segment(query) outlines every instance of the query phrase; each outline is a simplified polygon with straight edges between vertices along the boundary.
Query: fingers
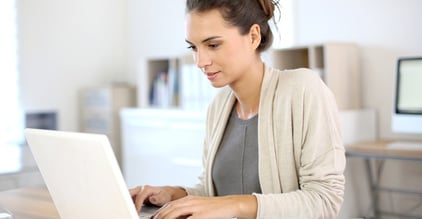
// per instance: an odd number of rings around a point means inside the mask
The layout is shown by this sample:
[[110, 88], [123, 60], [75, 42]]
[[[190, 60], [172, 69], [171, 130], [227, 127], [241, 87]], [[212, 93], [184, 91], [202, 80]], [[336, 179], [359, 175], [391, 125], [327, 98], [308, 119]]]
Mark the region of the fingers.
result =
[[[186, 196], [186, 197], [172, 201], [163, 206], [154, 216], [154, 218], [162, 219], [173, 218], [187, 218], [191, 219], [214, 218], [233, 218], [233, 215], [239, 215], [238, 208], [239, 202], [239, 198], [235, 199], [232, 197], [208, 197]], [[246, 218], [256, 218], [256, 212], [255, 215], [250, 214], [245, 214]]]
[[162, 206], [170, 201], [170, 196], [168, 194], [164, 194], [165, 192], [161, 190], [156, 193], [152, 194], [148, 199], [149, 202], [154, 205], [161, 206]]
[[144, 204], [146, 197], [147, 199], [149, 195], [144, 192], [144, 186], [138, 186], [132, 189], [129, 189], [130, 197], [131, 195], [133, 202], [134, 200], [135, 207], [138, 212], [141, 210], [143, 204]]
[[136, 210], [139, 212], [141, 209], [143, 204], [148, 203], [159, 206], [161, 206], [171, 201], [172, 194], [171, 193], [171, 188], [170, 190], [166, 187], [157, 187], [145, 185], [146, 186], [139, 186], [135, 188], [129, 190], [131, 196], [134, 202]]
[[184, 219], [190, 217], [192, 217], [194, 207], [190, 205], [190, 202], [186, 202], [185, 198], [182, 200], [178, 200], [169, 202], [164, 205], [154, 216], [154, 218], [171, 218]]
[[138, 212], [140, 212], [141, 209], [143, 204], [144, 204], [146, 199], [150, 196], [150, 194], [147, 190], [143, 189], [147, 186], [139, 186], [139, 189], [138, 189], [135, 197], [133, 197], [134, 199], [135, 207]]
[[137, 195], [142, 189], [142, 187], [140, 186], [138, 186], [132, 189], [129, 189], [130, 196], [133, 197]]
[[170, 201], [171, 197], [171, 195], [165, 192], [162, 187], [157, 187], [145, 185], [138, 190], [132, 192], [137, 194], [134, 197], [135, 206], [138, 213], [141, 209], [141, 208], [144, 203], [149, 203], [154, 205], [161, 206]]

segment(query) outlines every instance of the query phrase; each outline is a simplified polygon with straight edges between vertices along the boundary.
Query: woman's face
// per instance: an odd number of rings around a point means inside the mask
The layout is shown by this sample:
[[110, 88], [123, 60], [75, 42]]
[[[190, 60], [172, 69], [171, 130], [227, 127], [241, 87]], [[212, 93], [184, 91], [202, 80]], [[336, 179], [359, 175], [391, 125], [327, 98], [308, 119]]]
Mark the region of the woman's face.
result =
[[233, 85], [241, 80], [245, 76], [253, 62], [256, 62], [256, 46], [253, 42], [251, 34], [241, 35], [238, 28], [230, 25], [225, 21], [218, 10], [212, 10], [199, 13], [195, 11], [190, 12], [187, 16], [187, 34], [186, 41], [193, 52], [195, 62], [199, 68], [201, 68], [214, 87], [221, 87], [227, 85]]

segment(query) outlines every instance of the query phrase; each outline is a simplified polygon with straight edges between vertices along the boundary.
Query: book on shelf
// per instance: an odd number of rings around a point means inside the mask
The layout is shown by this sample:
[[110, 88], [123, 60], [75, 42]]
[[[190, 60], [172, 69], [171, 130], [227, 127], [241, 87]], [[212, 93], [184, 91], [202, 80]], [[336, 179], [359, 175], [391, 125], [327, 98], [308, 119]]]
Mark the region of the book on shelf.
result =
[[156, 59], [152, 60], [149, 60], [149, 75], [150, 81], [148, 95], [149, 106], [159, 108], [169, 108], [176, 107], [188, 110], [206, 110], [208, 106], [218, 89], [213, 87], [208, 79], [200, 70], [192, 60], [184, 63], [184, 60], [174, 59]]
[[151, 106], [164, 108], [178, 105], [179, 87], [179, 82], [177, 68], [177, 63], [174, 61], [170, 61], [167, 69], [154, 73], [154, 76], [152, 80], [152, 84], [150, 88], [149, 95], [149, 102]]
[[181, 93], [180, 97], [181, 107], [185, 109], [192, 110], [206, 110], [208, 106], [212, 99], [215, 95], [219, 88], [214, 88], [208, 80], [206, 76], [201, 72], [195, 64], [184, 64], [181, 69], [181, 80], [180, 87], [181, 85], [180, 93]]

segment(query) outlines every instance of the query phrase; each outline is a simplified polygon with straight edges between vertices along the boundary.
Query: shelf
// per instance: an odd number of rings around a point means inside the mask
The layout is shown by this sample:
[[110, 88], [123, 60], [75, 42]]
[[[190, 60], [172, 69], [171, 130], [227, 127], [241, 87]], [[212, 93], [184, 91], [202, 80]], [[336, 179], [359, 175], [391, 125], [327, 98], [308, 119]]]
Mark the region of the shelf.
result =
[[136, 91], [135, 87], [128, 85], [117, 85], [96, 87], [91, 87], [80, 90], [80, 132], [106, 134], [113, 148], [117, 160], [121, 163], [121, 149], [120, 124], [119, 111], [123, 108], [136, 106]]
[[335, 95], [339, 109], [344, 110], [361, 108], [360, 66], [358, 54], [358, 49], [356, 45], [352, 43], [325, 43], [325, 44], [305, 46], [274, 50], [272, 54], [273, 58], [274, 67], [278, 68], [282, 70], [287, 69], [304, 68], [308, 68], [313, 70], [320, 75], [322, 79]]
[[196, 65], [191, 54], [178, 56], [177, 57], [165, 59], [161, 58], [151, 59], [147, 60], [147, 77], [146, 81], [149, 83], [144, 84], [148, 93], [147, 107], [158, 108], [178, 108], [188, 110], [197, 110], [202, 111], [206, 109], [214, 96], [217, 93], [218, 89], [213, 87], [208, 80]]

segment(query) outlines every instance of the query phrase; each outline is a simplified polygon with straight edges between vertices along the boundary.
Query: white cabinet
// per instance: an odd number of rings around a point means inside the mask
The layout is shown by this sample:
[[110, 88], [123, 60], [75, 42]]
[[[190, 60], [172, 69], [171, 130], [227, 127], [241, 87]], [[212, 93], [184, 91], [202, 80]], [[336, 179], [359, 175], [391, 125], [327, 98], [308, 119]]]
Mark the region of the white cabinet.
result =
[[154, 109], [130, 108], [121, 110], [122, 126], [122, 133], [123, 145], [122, 152], [123, 156], [122, 171], [128, 187], [147, 184], [154, 185], [172, 185], [191, 186], [197, 183], [197, 178], [201, 174], [203, 145], [205, 130], [205, 112], [191, 111], [176, 109]]
[[136, 91], [134, 87], [127, 85], [112, 85], [110, 86], [86, 88], [81, 91], [80, 96], [80, 129], [82, 132], [93, 133], [106, 134], [108, 137], [112, 146], [117, 160], [121, 163], [121, 145], [120, 122], [119, 111], [124, 107], [134, 107], [136, 104]]

